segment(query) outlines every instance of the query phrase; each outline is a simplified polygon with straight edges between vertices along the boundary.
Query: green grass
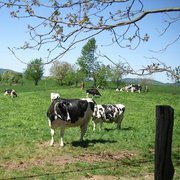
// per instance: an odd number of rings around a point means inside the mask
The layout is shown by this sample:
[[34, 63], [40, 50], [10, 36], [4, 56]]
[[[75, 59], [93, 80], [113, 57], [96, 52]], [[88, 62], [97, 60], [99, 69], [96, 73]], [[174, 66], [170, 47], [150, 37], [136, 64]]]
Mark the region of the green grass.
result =
[[[41, 81], [39, 86], [35, 87], [32, 82], [26, 82], [22, 85], [12, 86], [18, 92], [18, 97], [13, 99], [6, 97], [1, 93], [0, 98], [0, 121], [1, 125], [0, 132], [0, 179], [15, 178], [19, 179], [27, 177], [37, 179], [72, 179], [87, 178], [95, 176], [104, 176], [144, 179], [149, 175], [153, 180], [154, 166], [154, 153], [155, 131], [155, 115], [156, 105], [171, 105], [174, 109], [175, 113], [172, 148], [172, 157], [175, 170], [174, 179], [180, 179], [179, 160], [180, 144], [179, 140], [180, 132], [179, 128], [180, 124], [180, 87], [158, 86], [152, 86], [149, 93], [127, 93], [117, 92], [113, 89], [109, 89], [101, 90], [102, 97], [95, 99], [97, 104], [106, 103], [123, 103], [126, 107], [125, 116], [122, 123], [122, 130], [115, 129], [115, 124], [103, 124], [103, 130], [94, 132], [92, 130], [92, 123], [90, 122], [85, 138], [85, 142], [81, 143], [78, 142], [80, 134], [79, 128], [72, 128], [66, 129], [64, 139], [65, 147], [59, 148], [59, 130], [56, 131], [54, 148], [49, 146], [50, 136], [50, 132], [47, 121], [46, 112], [50, 103], [50, 92], [59, 92], [63, 98], [81, 98], [86, 96], [85, 91], [80, 90], [80, 88], [70, 87], [63, 87], [57, 86], [53, 81]], [[11, 86], [2, 85], [0, 88], [0, 92]]]

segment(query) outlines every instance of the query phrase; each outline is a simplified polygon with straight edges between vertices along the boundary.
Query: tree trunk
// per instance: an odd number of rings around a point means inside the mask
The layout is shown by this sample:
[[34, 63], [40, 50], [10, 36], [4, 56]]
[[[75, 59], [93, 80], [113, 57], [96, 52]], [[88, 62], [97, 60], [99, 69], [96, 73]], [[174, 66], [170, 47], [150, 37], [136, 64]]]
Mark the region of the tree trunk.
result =
[[38, 84], [38, 80], [35, 80], [35, 86], [39, 85]]

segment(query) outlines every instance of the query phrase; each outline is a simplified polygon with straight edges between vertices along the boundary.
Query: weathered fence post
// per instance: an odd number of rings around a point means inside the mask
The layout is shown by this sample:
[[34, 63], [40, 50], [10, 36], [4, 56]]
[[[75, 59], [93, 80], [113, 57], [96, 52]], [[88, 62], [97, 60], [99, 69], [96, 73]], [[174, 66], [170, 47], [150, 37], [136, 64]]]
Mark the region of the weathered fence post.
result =
[[156, 128], [155, 147], [155, 172], [154, 176], [155, 180], [172, 180], [173, 178], [174, 173], [174, 169], [171, 158], [171, 153], [172, 135], [173, 131], [174, 115], [174, 109], [169, 106], [165, 105], [161, 106], [156, 106]]

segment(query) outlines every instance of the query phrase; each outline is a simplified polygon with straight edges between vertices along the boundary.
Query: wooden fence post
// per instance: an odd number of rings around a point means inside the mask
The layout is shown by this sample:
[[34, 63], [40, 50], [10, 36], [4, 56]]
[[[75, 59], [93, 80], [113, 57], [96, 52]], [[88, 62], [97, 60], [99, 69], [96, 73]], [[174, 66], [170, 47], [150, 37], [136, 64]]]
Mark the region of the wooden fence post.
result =
[[171, 153], [172, 135], [173, 131], [174, 115], [174, 109], [169, 106], [165, 105], [161, 105], [163, 106], [156, 106], [156, 127], [155, 146], [155, 172], [154, 176], [155, 180], [172, 180], [173, 178], [174, 173], [174, 169], [171, 158]]

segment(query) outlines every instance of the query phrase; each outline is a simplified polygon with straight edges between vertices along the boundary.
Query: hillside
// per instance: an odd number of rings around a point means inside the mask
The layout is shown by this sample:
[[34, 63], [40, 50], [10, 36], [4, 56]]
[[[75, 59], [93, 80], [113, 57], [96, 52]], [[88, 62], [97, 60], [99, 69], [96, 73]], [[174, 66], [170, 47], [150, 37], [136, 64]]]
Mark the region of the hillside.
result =
[[0, 68], [0, 74], [5, 73], [3, 72], [9, 71], [17, 73], [22, 73], [20, 72], [19, 72], [9, 69]]
[[[125, 78], [121, 80], [126, 83], [130, 83], [137, 84], [141, 82], [141, 79], [135, 78]], [[151, 84], [156, 85], [164, 85], [164, 83], [162, 83], [162, 82], [150, 79], [147, 79], [147, 82], [148, 80]]]
[[11, 70], [7, 69], [0, 68], [0, 74], [4, 73], [5, 71], [9, 71]]

